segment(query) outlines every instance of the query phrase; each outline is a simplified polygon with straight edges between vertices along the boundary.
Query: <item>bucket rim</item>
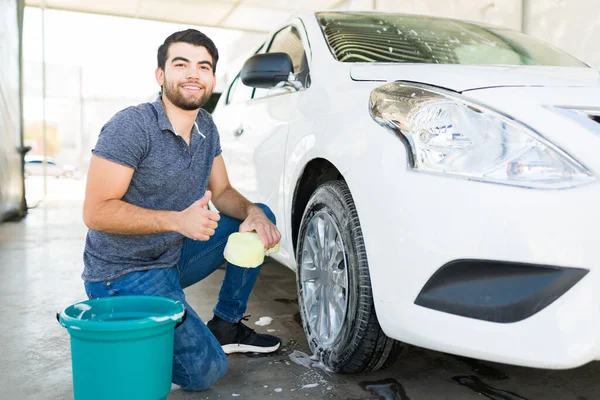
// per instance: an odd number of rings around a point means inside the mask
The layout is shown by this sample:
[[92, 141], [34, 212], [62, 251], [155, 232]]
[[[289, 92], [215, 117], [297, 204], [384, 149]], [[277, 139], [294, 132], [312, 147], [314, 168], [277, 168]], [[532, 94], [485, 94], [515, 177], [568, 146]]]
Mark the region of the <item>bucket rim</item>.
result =
[[[184, 304], [180, 301], [160, 296], [152, 296], [131, 295], [127, 296], [112, 296], [86, 300], [71, 304], [63, 309], [58, 315], [59, 323], [64, 327], [70, 330], [85, 331], [130, 331], [153, 328], [163, 325], [174, 325], [182, 321], [186, 310]], [[95, 304], [103, 302], [117, 302], [130, 300], [133, 299], [155, 302], [166, 302], [170, 303], [175, 307], [174, 311], [166, 313], [157, 313], [154, 315], [137, 318], [133, 320], [113, 321], [83, 319], [74, 317], [68, 314], [69, 310], [78, 308], [76, 307], [82, 304], [91, 308]], [[88, 310], [83, 309], [81, 315]]]

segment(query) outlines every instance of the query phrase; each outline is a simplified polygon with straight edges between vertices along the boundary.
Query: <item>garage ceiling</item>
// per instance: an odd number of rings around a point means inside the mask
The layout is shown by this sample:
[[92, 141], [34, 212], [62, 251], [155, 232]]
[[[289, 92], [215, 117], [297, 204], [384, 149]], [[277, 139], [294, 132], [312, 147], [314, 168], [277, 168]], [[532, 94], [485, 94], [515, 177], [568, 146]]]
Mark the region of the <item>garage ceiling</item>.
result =
[[78, 0], [25, 0], [26, 6], [41, 7], [58, 10], [90, 13], [177, 23], [190, 24], [202, 26], [258, 32], [268, 32], [284, 22], [291, 15], [297, 12], [319, 9], [328, 9], [339, 8], [351, 0], [190, 0], [104, 0], [100, 1]]

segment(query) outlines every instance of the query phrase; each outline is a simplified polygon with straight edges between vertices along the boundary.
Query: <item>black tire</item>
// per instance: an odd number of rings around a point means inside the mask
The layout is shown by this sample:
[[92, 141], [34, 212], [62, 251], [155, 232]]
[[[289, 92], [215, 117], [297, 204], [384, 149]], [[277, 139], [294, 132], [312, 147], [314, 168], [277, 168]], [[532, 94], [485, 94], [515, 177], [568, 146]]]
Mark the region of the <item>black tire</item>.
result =
[[[310, 347], [314, 354], [319, 356], [322, 362], [332, 370], [338, 373], [354, 373], [375, 371], [393, 363], [406, 346], [402, 343], [389, 338], [382, 331], [377, 318], [373, 301], [367, 256], [358, 217], [350, 191], [344, 181], [330, 181], [318, 187], [311, 197], [304, 212], [300, 227], [296, 251], [298, 295], [303, 327]], [[333, 344], [323, 345], [317, 335], [312, 334], [304, 304], [302, 285], [302, 267], [304, 238], [311, 219], [316, 213], [324, 210], [337, 226], [346, 255], [346, 263], [348, 271], [347, 311], [340, 331]]]

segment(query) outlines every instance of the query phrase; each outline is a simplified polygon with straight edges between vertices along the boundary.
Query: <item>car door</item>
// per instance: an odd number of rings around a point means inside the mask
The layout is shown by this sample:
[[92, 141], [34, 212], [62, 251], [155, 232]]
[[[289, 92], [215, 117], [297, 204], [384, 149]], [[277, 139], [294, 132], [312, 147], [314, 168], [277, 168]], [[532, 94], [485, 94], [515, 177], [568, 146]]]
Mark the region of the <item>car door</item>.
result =
[[225, 95], [225, 105], [216, 109], [213, 113], [213, 118], [219, 131], [223, 157], [225, 161], [229, 178], [234, 187], [244, 195], [248, 195], [249, 191], [247, 182], [245, 165], [248, 157], [244, 152], [244, 141], [238, 140], [240, 134], [239, 130], [246, 119], [246, 103], [251, 100], [254, 88], [246, 86], [242, 83], [238, 72]]
[[[221, 143], [226, 164], [233, 186], [252, 201], [268, 204], [278, 217], [278, 227], [284, 235], [284, 203], [280, 191], [283, 186], [285, 150], [289, 125], [301, 97], [310, 84], [310, 79], [307, 55], [308, 48], [303, 41], [300, 32], [302, 25], [291, 24], [275, 33], [267, 46], [266, 52], [285, 52], [291, 57], [294, 67], [294, 72], [299, 82], [298, 88], [286, 87], [267, 89], [254, 89], [246, 87], [241, 81], [238, 74], [230, 86], [224, 106], [216, 109], [214, 117], [221, 134]], [[252, 89], [252, 96], [248, 99], [248, 89]]]

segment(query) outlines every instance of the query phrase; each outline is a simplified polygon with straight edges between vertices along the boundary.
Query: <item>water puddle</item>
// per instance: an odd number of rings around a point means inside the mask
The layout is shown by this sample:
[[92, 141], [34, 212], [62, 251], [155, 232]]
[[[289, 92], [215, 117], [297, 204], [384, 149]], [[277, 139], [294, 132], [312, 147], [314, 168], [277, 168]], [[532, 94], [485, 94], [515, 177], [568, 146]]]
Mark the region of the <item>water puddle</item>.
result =
[[273, 301], [278, 302], [286, 304], [297, 304], [298, 299], [290, 299], [282, 298], [278, 298]]
[[483, 377], [487, 379], [494, 380], [505, 380], [509, 379], [509, 376], [493, 367], [485, 364], [480, 361], [473, 359], [465, 357], [457, 356], [453, 356], [458, 360], [468, 365], [474, 372]]
[[259, 353], [253, 352], [251, 353], [244, 353], [244, 355], [248, 358], [264, 358], [273, 356], [279, 354], [273, 353]]
[[501, 390], [493, 387], [485, 383], [475, 376], [457, 376], [452, 378], [456, 382], [461, 385], [467, 387], [480, 394], [485, 396], [490, 399], [495, 400], [528, 400], [512, 392]]
[[410, 400], [403, 387], [398, 381], [392, 378], [388, 378], [383, 380], [377, 381], [371, 381], [361, 382], [360, 386], [365, 390], [379, 396], [383, 400]]
[[302, 321], [301, 317], [300, 312], [296, 312], [298, 313], [295, 313], [293, 317], [296, 322], [302, 327]]

